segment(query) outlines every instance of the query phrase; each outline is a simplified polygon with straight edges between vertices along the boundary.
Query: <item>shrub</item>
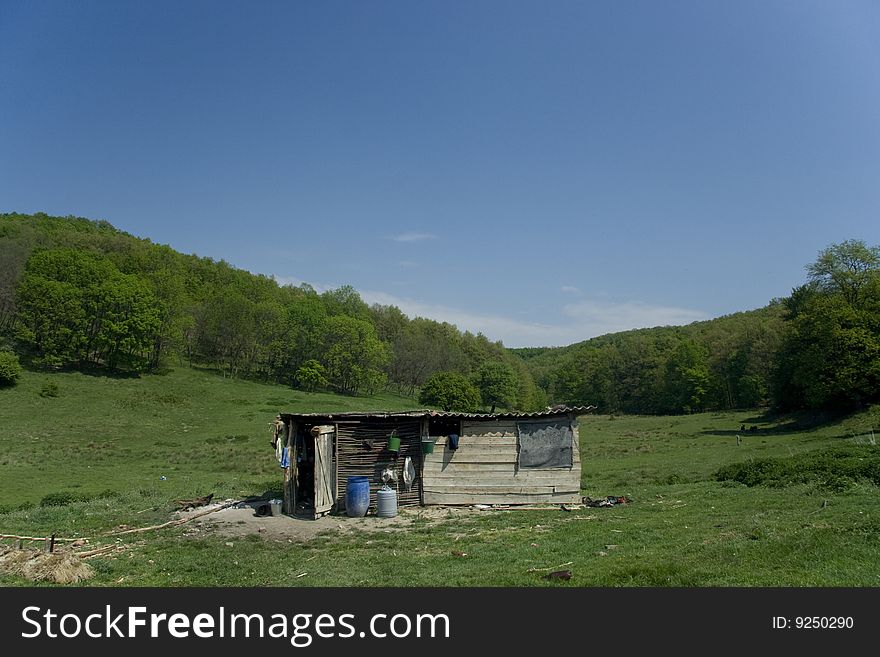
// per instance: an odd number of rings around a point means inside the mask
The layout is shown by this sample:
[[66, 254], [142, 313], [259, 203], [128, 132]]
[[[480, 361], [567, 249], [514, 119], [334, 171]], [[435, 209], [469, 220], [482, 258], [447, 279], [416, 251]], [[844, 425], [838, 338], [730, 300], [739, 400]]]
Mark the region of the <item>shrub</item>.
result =
[[78, 496], [69, 492], [54, 492], [46, 495], [40, 500], [40, 507], [62, 506], [66, 506], [78, 500]]
[[821, 488], [837, 492], [844, 491], [857, 481], [866, 481], [880, 486], [880, 450], [871, 445], [839, 445], [829, 448], [814, 450], [790, 457], [756, 459], [721, 467], [713, 476], [720, 481], [735, 481], [748, 486], [761, 486], [778, 488], [799, 484], [814, 484]]
[[0, 351], [0, 387], [12, 386], [16, 383], [22, 371], [18, 358], [14, 353], [6, 351]]
[[[305, 390], [310, 392], [320, 388], [325, 388], [329, 386], [326, 369], [321, 363], [313, 359], [309, 359], [296, 371], [296, 380], [298, 385]], [[286, 404], [286, 399], [281, 403]]]
[[90, 501], [110, 498], [118, 496], [118, 492], [108, 489], [98, 493], [76, 493], [65, 491], [54, 492], [46, 495], [41, 499], [39, 505], [42, 507], [65, 506], [78, 502], [90, 502]]
[[57, 383], [53, 381], [46, 381], [43, 385], [39, 393], [40, 396], [45, 398], [50, 397], [59, 397], [59, 387]]
[[0, 505], [0, 514], [13, 513], [19, 511], [26, 511], [34, 508], [34, 504], [31, 502], [22, 502], [24, 503], [8, 504]]

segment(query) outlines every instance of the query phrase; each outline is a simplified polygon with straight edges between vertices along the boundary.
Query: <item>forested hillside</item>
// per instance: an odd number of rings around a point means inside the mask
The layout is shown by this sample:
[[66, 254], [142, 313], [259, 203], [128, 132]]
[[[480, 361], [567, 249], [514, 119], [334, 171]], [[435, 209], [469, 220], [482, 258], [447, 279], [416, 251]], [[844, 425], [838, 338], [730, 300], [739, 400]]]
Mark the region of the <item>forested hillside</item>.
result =
[[[606, 413], [672, 414], [773, 405], [777, 410], [812, 409], [848, 410], [880, 399], [880, 249], [855, 240], [832, 245], [807, 266], [807, 282], [786, 298], [771, 301], [766, 307], [680, 327], [661, 327], [610, 334], [565, 347], [508, 349], [482, 335], [459, 331], [455, 326], [422, 318], [409, 319], [395, 306], [367, 305], [351, 286], [319, 293], [309, 286], [282, 286], [271, 278], [237, 269], [225, 262], [187, 254], [120, 232], [107, 223], [72, 217], [4, 214], [0, 216], [0, 338], [30, 367], [150, 372], [172, 365], [206, 366], [229, 376], [281, 383], [305, 390], [328, 390], [350, 395], [371, 394], [387, 388], [448, 410], [540, 409], [550, 403], [594, 405]], [[17, 365], [8, 352], [0, 363], [0, 386], [7, 367], [11, 384]]]
[[559, 349], [526, 349], [512, 350], [524, 359], [537, 382], [554, 400], [580, 404], [589, 401], [607, 412], [654, 414], [672, 414], [709, 409], [751, 408], [768, 403], [775, 355], [779, 347], [784, 329], [784, 305], [780, 302], [775, 302], [763, 309], [735, 314], [682, 327], [663, 327], [635, 330], [607, 335]]
[[409, 319], [395, 307], [366, 305], [351, 286], [320, 293], [308, 286], [282, 286], [271, 278], [237, 269], [225, 262], [179, 253], [171, 248], [121, 232], [106, 222], [66, 216], [0, 214], [0, 334], [30, 366], [45, 368], [102, 368], [125, 371], [155, 371], [169, 365], [207, 366], [230, 376], [282, 383], [306, 390], [326, 389], [352, 395], [369, 394], [388, 387], [411, 397], [435, 371], [457, 371], [478, 383], [481, 367], [500, 367], [515, 383], [503, 405], [531, 411], [547, 403], [522, 361], [485, 336], [462, 332], [452, 325], [425, 319]]
[[846, 412], [880, 399], [880, 249], [855, 240], [829, 246], [806, 268], [807, 282], [786, 298], [774, 300], [764, 308], [679, 327], [664, 327], [611, 334], [558, 349], [536, 348], [512, 350], [526, 362], [535, 379], [551, 400], [577, 404], [594, 403], [605, 412], [676, 414], [703, 410], [749, 408], [768, 405], [780, 411], [815, 409]]

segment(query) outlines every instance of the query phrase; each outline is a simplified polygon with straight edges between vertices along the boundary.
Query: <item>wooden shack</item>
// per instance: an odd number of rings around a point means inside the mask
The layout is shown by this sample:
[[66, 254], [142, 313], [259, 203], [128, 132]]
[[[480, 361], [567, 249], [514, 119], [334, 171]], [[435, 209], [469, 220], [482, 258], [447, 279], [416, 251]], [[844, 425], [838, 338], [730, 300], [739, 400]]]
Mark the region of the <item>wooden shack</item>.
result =
[[[344, 510], [348, 476], [368, 476], [371, 490], [371, 504], [375, 504], [376, 492], [383, 486], [383, 473], [395, 475], [389, 484], [397, 490], [399, 506], [437, 504], [442, 505], [566, 503], [579, 503], [581, 467], [577, 418], [594, 407], [556, 407], [542, 412], [482, 414], [431, 411], [280, 414], [288, 465], [284, 467], [284, 513], [316, 517], [333, 510]], [[405, 476], [407, 458], [416, 476], [410, 483]], [[388, 449], [391, 436], [400, 441], [398, 451]]]

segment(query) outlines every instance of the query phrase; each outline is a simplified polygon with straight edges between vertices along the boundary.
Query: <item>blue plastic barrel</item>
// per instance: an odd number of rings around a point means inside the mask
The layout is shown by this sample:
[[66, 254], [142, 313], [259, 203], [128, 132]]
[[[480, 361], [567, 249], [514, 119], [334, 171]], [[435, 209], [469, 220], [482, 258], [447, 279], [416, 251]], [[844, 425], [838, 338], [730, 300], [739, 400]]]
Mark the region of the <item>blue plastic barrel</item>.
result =
[[363, 517], [366, 515], [370, 501], [370, 489], [369, 478], [366, 476], [352, 476], [348, 477], [345, 501], [346, 508], [346, 512], [349, 517]]

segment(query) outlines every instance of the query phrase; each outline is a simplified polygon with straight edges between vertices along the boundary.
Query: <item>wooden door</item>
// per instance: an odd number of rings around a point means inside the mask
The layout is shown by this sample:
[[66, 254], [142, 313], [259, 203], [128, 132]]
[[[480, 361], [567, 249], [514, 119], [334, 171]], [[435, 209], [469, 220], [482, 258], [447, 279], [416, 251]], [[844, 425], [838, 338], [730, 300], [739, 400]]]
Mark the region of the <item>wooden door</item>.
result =
[[316, 517], [329, 512], [335, 503], [336, 497], [335, 450], [334, 446], [335, 438], [335, 428], [331, 426], [319, 426], [312, 429], [315, 440], [314, 483], [314, 512]]

